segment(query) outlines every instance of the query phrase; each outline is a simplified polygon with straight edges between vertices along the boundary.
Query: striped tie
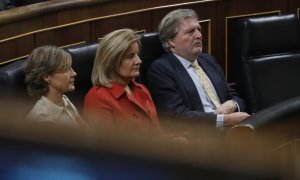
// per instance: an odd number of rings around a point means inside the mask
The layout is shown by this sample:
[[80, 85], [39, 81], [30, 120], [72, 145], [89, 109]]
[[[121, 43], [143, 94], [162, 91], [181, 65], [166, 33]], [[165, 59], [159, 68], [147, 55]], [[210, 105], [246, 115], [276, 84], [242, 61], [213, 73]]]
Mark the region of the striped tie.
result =
[[215, 92], [214, 94], [211, 86], [209, 83], [208, 78], [203, 70], [199, 65], [196, 60], [192, 63], [191, 67], [192, 66], [194, 68], [202, 84], [203, 88], [204, 88], [206, 93], [215, 107], [217, 108], [221, 105], [220, 104], [217, 97], [216, 98]]

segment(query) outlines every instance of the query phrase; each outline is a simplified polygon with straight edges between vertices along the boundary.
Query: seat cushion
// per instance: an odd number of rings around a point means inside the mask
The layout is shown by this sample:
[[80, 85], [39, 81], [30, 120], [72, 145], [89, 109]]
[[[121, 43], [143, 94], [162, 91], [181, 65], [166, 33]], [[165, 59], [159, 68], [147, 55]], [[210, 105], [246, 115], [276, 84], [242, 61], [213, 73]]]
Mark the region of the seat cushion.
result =
[[141, 38], [141, 48], [139, 56], [140, 56], [142, 62], [140, 70], [140, 73], [139, 82], [147, 86], [147, 74], [148, 68], [154, 60], [158, 59], [161, 55], [165, 53], [160, 42], [159, 35], [157, 32], [152, 32], [154, 33], [144, 33]]
[[24, 71], [25, 67], [25, 60], [18, 60], [0, 68], [0, 84], [1, 84], [0, 88], [0, 92], [1, 92], [0, 96], [5, 97], [12, 97], [22, 95], [22, 96], [27, 95], [26, 87], [25, 82], [25, 75]]
[[93, 43], [91, 44], [87, 44], [70, 48], [66, 49], [66, 51], [70, 53], [72, 57], [72, 67], [77, 74], [77, 76], [75, 79], [75, 90], [71, 92], [66, 93], [66, 94], [75, 106], [80, 110], [83, 106], [84, 99], [85, 95], [92, 86], [91, 78], [91, 74], [93, 66], [94, 60], [98, 46], [98, 43]]
[[296, 15], [290, 14], [291, 15], [272, 16], [256, 18], [251, 18], [243, 19], [238, 22], [238, 26], [240, 26], [241, 31], [239, 32], [241, 47], [243, 47], [242, 52], [242, 56], [253, 57], [258, 56], [262, 56], [270, 54], [277, 54], [289, 52], [300, 51], [300, 30], [299, 21]]
[[251, 101], [250, 105], [252, 109], [260, 110], [280, 102], [300, 95], [300, 76], [300, 52], [291, 54], [272, 56], [269, 57], [253, 58], [248, 59], [244, 65], [245, 72], [245, 76], [246, 86], [245, 90], [247, 91], [248, 97], [247, 101]]
[[235, 26], [233, 38], [233, 63], [236, 81], [236, 87], [239, 94], [246, 102], [247, 110], [250, 113], [256, 112], [287, 99], [300, 95], [300, 85], [298, 85], [300, 80], [300, 22], [295, 14], [289, 14], [287, 15], [283, 15], [245, 18], [238, 21]]

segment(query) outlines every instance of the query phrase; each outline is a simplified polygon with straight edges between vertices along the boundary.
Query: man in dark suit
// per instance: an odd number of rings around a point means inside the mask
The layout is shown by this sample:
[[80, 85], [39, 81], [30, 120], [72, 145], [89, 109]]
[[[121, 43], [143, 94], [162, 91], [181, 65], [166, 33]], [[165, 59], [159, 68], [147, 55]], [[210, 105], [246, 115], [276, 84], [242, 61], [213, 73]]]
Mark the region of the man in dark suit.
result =
[[[174, 122], [180, 121], [190, 123], [196, 122], [197, 123], [206, 122], [217, 127], [230, 126], [238, 123], [250, 115], [243, 112], [245, 108], [243, 100], [237, 96], [237, 94], [228, 84], [224, 76], [221, 68], [216, 62], [213, 56], [202, 52], [202, 39], [201, 28], [198, 19], [198, 15], [192, 9], [178, 9], [167, 14], [160, 23], [159, 28], [160, 39], [164, 48], [168, 52], [152, 63], [148, 70], [147, 76], [149, 89], [158, 110], [159, 116], [162, 121], [168, 119]], [[201, 69], [202, 73], [198, 71]]]

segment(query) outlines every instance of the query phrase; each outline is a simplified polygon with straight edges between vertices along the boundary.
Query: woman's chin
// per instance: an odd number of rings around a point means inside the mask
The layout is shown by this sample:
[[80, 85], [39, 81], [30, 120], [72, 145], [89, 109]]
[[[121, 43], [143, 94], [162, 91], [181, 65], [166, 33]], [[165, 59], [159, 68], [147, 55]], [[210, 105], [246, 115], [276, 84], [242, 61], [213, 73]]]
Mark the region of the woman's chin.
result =
[[136, 78], [140, 76], [140, 74], [141, 73], [137, 72], [134, 74], [134, 78]]
[[73, 91], [75, 90], [75, 86], [70, 86], [68, 90], [68, 92]]

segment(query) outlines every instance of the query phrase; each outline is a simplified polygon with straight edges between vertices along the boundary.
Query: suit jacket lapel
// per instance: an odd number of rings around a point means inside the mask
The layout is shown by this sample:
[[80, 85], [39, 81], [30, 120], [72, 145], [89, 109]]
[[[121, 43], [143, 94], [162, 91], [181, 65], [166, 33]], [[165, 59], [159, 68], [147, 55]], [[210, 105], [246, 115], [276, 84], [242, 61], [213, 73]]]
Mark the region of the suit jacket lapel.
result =
[[200, 55], [197, 59], [198, 63], [202, 68], [206, 74], [209, 78], [214, 87], [214, 90], [215, 88], [217, 94], [220, 99], [221, 103], [222, 102], [224, 101], [221, 95], [220, 88], [220, 87], [216, 81], [217, 75], [212, 67], [207, 61], [211, 61], [209, 59], [205, 59]]
[[[186, 92], [189, 96], [189, 100], [187, 101], [191, 102], [196, 111], [197, 110], [203, 111], [202, 101], [201, 100], [195, 85], [193, 81], [186, 70], [180, 62], [173, 54], [169, 54], [170, 56], [171, 63], [178, 78], [181, 83], [182, 87], [186, 90]], [[197, 97], [199, 98], [196, 98]]]

